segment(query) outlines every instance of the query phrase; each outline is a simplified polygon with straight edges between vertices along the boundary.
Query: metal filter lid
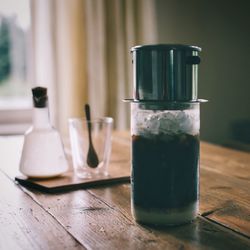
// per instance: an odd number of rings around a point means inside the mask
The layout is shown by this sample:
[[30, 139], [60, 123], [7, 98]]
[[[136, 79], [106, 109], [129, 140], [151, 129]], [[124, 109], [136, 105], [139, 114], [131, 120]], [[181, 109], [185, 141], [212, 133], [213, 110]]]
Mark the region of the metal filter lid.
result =
[[198, 101], [198, 65], [200, 62], [200, 58], [197, 53], [201, 51], [201, 48], [194, 46], [175, 44], [159, 44], [157, 45], [150, 45], [136, 46], [131, 49], [133, 60], [133, 80], [134, 84], [133, 101], [164, 101], [169, 102], [176, 101], [181, 102]]

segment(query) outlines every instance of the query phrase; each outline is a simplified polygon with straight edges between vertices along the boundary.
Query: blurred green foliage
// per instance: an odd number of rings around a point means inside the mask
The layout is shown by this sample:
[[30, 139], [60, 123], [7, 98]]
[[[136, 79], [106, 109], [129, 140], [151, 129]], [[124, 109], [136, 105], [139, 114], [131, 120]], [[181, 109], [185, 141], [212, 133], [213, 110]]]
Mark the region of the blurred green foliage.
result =
[[0, 84], [9, 77], [11, 71], [11, 67], [10, 48], [11, 47], [10, 32], [8, 22], [5, 18], [2, 18], [0, 25]]

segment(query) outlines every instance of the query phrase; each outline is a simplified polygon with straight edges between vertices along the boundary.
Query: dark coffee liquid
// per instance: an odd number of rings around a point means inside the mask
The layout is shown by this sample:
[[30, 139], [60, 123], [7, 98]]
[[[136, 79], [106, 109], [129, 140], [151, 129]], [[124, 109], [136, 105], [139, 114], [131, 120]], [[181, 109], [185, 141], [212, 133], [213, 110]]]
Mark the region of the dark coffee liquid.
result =
[[194, 136], [186, 134], [180, 134], [166, 138], [166, 135], [156, 135], [151, 138], [146, 138], [142, 136], [132, 135], [132, 198], [135, 206], [147, 209], [157, 209], [180, 208], [188, 205], [198, 200], [198, 196], [199, 154], [199, 136]]

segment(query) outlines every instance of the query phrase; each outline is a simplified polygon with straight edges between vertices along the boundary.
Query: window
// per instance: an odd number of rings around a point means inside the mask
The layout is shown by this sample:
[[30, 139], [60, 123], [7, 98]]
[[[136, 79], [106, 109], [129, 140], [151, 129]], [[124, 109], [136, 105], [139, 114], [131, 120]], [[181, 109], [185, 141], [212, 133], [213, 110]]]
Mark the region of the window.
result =
[[0, 134], [22, 133], [26, 129], [30, 122], [31, 118], [31, 110], [32, 104], [30, 96], [31, 80], [31, 60], [32, 56], [31, 41], [30, 16], [30, 5], [29, 0], [9, 0], [7, 1], [0, 1]]

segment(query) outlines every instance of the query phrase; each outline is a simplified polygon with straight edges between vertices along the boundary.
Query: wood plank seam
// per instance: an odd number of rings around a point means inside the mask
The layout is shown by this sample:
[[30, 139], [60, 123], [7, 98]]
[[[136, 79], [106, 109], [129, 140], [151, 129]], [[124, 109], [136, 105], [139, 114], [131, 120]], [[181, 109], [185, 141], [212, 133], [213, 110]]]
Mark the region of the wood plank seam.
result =
[[199, 215], [205, 217], [214, 213], [215, 212], [216, 212], [222, 209], [223, 208], [219, 208], [211, 210], [210, 210], [202, 213]]
[[[211, 218], [205, 216], [199, 215], [197, 216], [204, 220], [217, 227], [218, 227], [226, 232], [230, 232], [234, 234], [235, 234], [242, 239], [247, 240], [245, 239], [250, 239], [250, 237], [247, 235], [241, 232], [227, 226], [214, 220]], [[217, 210], [219, 210], [218, 208]]]
[[134, 222], [133, 218], [132, 220], [125, 214], [120, 210], [118, 206], [114, 207], [104, 200], [99, 197], [99, 196], [94, 194], [94, 192], [89, 190], [84, 190], [86, 191], [91, 195], [98, 200], [102, 202], [106, 205], [113, 210], [115, 210], [116, 207], [118, 210], [123, 216], [125, 218], [132, 223], [134, 223]]
[[42, 208], [56, 221], [57, 221], [60, 226], [69, 234], [72, 238], [84, 248], [87, 250], [88, 249], [87, 247], [83, 245], [83, 243], [78, 240], [68, 229], [68, 227], [63, 225], [49, 210], [50, 209], [47, 209], [44, 207], [39, 203], [36, 203]]

